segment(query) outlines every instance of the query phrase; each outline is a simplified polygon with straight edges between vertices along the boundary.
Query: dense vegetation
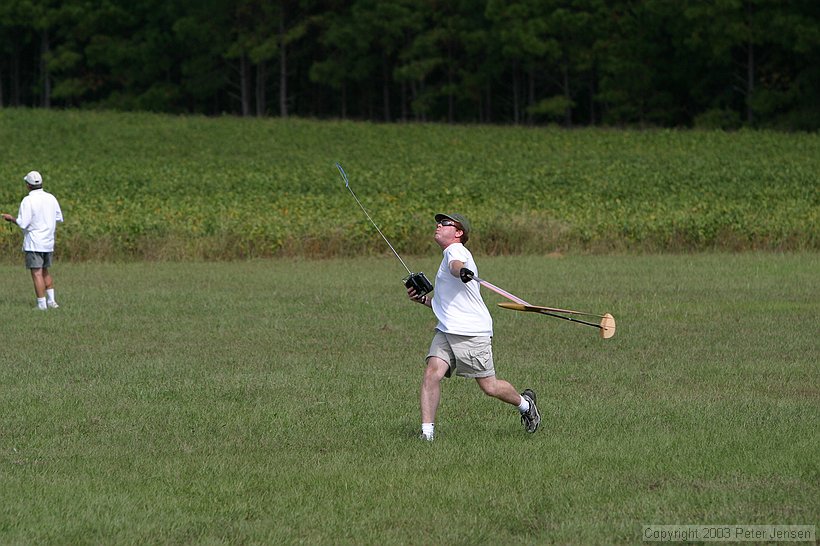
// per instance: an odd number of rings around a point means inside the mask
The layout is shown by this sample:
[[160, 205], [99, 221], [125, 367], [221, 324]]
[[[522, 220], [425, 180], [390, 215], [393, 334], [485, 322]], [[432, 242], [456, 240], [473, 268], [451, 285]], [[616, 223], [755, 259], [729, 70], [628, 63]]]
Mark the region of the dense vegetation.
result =
[[820, 4], [814, 0], [611, 0], [463, 0], [447, 2], [410, 0], [67, 0], [56, 1], [6, 0], [0, 4], [0, 105], [93, 107], [182, 113], [264, 115], [395, 120], [582, 125], [626, 125], [729, 127], [749, 126], [816, 130], [820, 125]]
[[[432, 214], [444, 210], [458, 210], [472, 218], [476, 232], [470, 246], [486, 254], [541, 253], [568, 251], [633, 251], [727, 249], [801, 250], [818, 248], [820, 139], [817, 135], [749, 132], [565, 130], [483, 126], [401, 125], [269, 119], [178, 117], [161, 115], [6, 109], [0, 113], [0, 134], [6, 159], [0, 167], [0, 211], [15, 213], [26, 188], [21, 178], [31, 168], [42, 172], [46, 187], [61, 200], [66, 219], [57, 236], [62, 259], [108, 258], [211, 259], [290, 255], [309, 256], [358, 255], [387, 249], [345, 189], [334, 162], [339, 160], [348, 172], [354, 190], [400, 252], [426, 254], [431, 250]], [[20, 231], [5, 223], [0, 228], [1, 255], [18, 257]]]

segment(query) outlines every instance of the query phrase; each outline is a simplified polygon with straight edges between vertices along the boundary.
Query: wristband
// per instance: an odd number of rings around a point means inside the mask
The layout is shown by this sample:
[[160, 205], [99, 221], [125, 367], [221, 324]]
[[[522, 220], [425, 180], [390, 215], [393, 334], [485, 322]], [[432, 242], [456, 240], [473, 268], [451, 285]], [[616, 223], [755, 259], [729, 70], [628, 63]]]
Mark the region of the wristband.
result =
[[423, 305], [426, 305], [427, 301], [427, 299], [426, 295], [423, 295], [420, 300]]

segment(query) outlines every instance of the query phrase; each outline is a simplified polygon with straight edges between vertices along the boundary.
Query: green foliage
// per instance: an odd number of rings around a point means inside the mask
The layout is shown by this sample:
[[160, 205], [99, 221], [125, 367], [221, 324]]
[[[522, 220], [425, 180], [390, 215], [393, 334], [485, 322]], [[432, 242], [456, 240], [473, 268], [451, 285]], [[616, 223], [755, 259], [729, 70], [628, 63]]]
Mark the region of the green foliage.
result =
[[730, 130], [740, 128], [741, 124], [740, 116], [734, 111], [726, 109], [712, 109], [696, 116], [694, 120], [694, 126], [699, 129], [716, 130]]
[[[552, 97], [564, 96], [573, 103], [560, 121], [567, 126], [626, 125], [690, 127], [698, 114], [715, 110], [736, 111], [746, 127], [817, 130], [819, 88], [816, 59], [820, 57], [820, 13], [815, 2], [772, 0], [681, 1], [655, 0], [463, 0], [445, 2], [426, 0], [358, 0], [345, 2], [313, 0], [177, 0], [61, 0], [4, 0], [0, 5], [0, 105], [158, 109], [170, 113], [269, 115], [276, 96], [281, 117], [348, 118], [385, 121], [400, 120], [530, 124], [543, 121], [526, 112]], [[163, 93], [151, 88], [161, 82]]]
[[[386, 247], [346, 191], [332, 163], [341, 161], [366, 208], [401, 253], [428, 254], [433, 247], [432, 216], [443, 209], [460, 211], [472, 219], [476, 230], [470, 244], [477, 252], [499, 254], [571, 252], [818, 249], [819, 135], [760, 132], [563, 130], [425, 125], [375, 125], [366, 123], [190, 117], [74, 111], [56, 112], [8, 109], [0, 111], [0, 133], [7, 159], [0, 167], [0, 211], [14, 213], [26, 191], [21, 177], [32, 168], [43, 172], [46, 188], [59, 198], [67, 219], [58, 231], [58, 252], [61, 259], [227, 259], [266, 256], [342, 256], [386, 252]], [[21, 232], [7, 223], [0, 227], [0, 256], [18, 261]]]
[[559, 119], [563, 118], [567, 110], [574, 106], [573, 101], [564, 96], [559, 95], [545, 99], [527, 108], [528, 113], [545, 116], [551, 119]]

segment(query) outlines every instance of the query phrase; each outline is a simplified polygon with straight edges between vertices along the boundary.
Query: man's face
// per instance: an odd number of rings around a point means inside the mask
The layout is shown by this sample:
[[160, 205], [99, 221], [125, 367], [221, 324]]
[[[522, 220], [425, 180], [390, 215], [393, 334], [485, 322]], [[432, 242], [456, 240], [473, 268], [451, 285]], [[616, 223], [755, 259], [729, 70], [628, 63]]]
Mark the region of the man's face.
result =
[[443, 249], [455, 242], [459, 242], [463, 231], [457, 227], [454, 221], [445, 218], [436, 224], [436, 229], [434, 237], [436, 242]]

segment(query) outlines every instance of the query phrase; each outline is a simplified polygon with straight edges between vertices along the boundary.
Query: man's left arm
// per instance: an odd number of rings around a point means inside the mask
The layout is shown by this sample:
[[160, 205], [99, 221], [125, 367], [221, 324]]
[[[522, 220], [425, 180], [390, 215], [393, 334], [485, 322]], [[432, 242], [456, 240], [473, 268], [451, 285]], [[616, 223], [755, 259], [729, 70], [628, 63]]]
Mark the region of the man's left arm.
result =
[[456, 277], [460, 277], [460, 273], [461, 269], [465, 267], [465, 263], [459, 260], [455, 259], [451, 261], [450, 260], [449, 264], [449, 270], [452, 275]]

